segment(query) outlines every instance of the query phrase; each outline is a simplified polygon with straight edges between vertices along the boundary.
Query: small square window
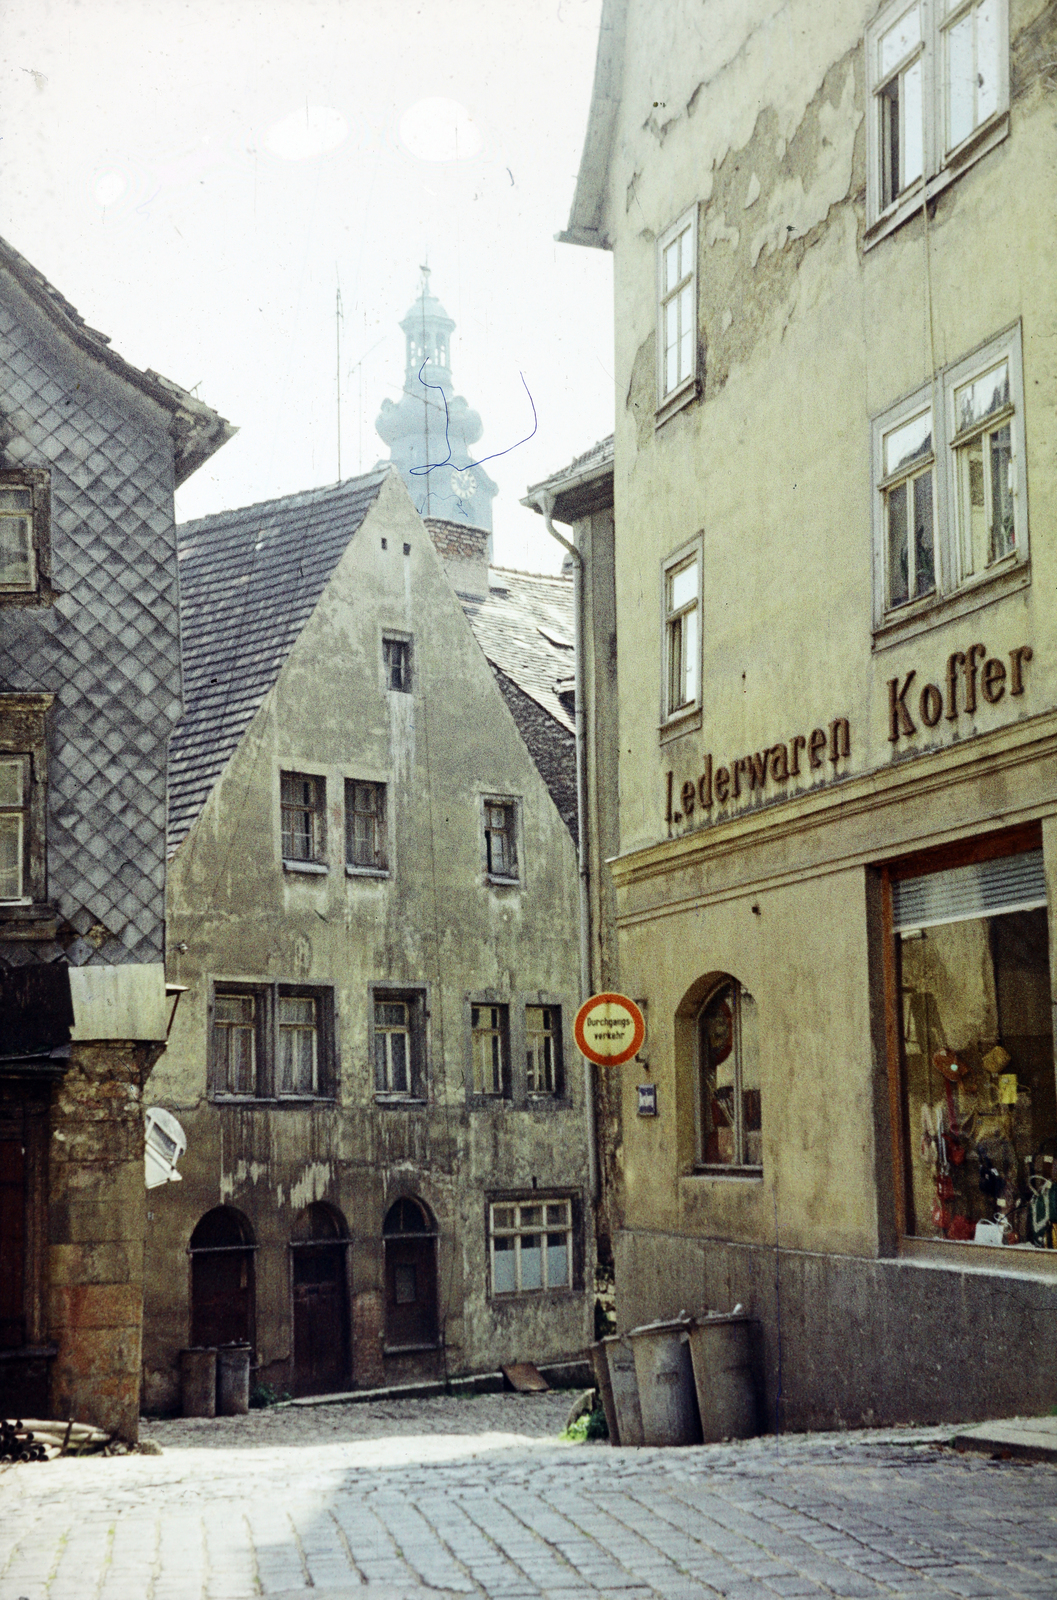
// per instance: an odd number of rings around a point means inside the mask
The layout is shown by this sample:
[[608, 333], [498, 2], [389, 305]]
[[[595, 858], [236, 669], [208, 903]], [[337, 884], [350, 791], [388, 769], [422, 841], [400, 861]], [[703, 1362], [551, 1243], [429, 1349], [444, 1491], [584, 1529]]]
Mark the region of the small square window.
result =
[[346, 808], [346, 863], [351, 868], [375, 872], [385, 872], [387, 868], [386, 803], [386, 787], [385, 783], [347, 780], [345, 786]]
[[561, 1009], [554, 1006], [527, 1006], [525, 1014], [526, 1044], [526, 1087], [529, 1095], [553, 1095], [559, 1092], [561, 1055]]
[[504, 1004], [473, 1004], [471, 1011], [472, 1092], [476, 1095], [495, 1097], [510, 1097], [509, 1051], [509, 1017], [508, 1006]]
[[383, 639], [383, 657], [387, 690], [410, 694], [412, 686], [411, 642], [406, 639], [387, 637]]
[[543, 1197], [528, 1202], [496, 1202], [489, 1207], [489, 1223], [493, 1294], [498, 1296], [571, 1288], [573, 1279], [572, 1205], [570, 1199]]
[[280, 779], [281, 794], [282, 856], [285, 863], [322, 863], [325, 858], [326, 787], [323, 777], [292, 772], [283, 772]]
[[485, 871], [490, 878], [511, 881], [518, 881], [517, 828], [517, 808], [515, 802], [484, 799], [484, 827]]

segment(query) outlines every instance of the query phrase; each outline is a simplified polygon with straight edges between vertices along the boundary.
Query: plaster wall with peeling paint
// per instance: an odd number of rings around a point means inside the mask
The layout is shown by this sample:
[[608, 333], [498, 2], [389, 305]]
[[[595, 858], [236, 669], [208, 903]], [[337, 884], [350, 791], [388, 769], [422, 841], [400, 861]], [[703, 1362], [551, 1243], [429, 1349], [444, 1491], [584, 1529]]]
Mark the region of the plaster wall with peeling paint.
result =
[[[400, 481], [392, 475], [345, 551], [318, 605], [169, 870], [169, 979], [184, 986], [164, 1066], [151, 1083], [153, 1097], [177, 1116], [189, 1137], [180, 1182], [149, 1197], [144, 1362], [144, 1404], [153, 1411], [179, 1404], [179, 1351], [190, 1343], [193, 1318], [189, 1240], [201, 1217], [221, 1205], [247, 1219], [253, 1240], [255, 1379], [280, 1391], [305, 1385], [295, 1363], [293, 1240], [307, 1207], [321, 1203], [345, 1231], [348, 1346], [342, 1388], [487, 1369], [515, 1359], [553, 1360], [580, 1354], [590, 1335], [593, 1246], [587, 1232], [587, 1153], [583, 1087], [571, 1031], [579, 994], [575, 847], [518, 731], [430, 540]], [[211, 1006], [216, 981], [320, 986], [333, 996], [336, 1082], [333, 1099], [227, 1103], [209, 1092]], [[488, 1245], [488, 1201], [532, 1194], [571, 1197], [576, 1231], [570, 1286], [502, 1297], [492, 1294]], [[438, 1331], [428, 1348], [394, 1355], [386, 1335], [384, 1218], [402, 1196], [423, 1201], [436, 1224]], [[425, 1066], [420, 1095], [405, 1101], [377, 1095], [370, 1045], [371, 983], [419, 989], [424, 998]], [[327, 871], [308, 875], [285, 869], [281, 857], [279, 773], [286, 770], [315, 772], [327, 780]], [[389, 873], [375, 879], [346, 872], [341, 796], [349, 777], [387, 783]], [[514, 1083], [510, 1097], [489, 1099], [470, 1093], [470, 999], [508, 1006]], [[534, 1098], [524, 1091], [524, 1007], [543, 1004], [561, 1009], [563, 1073], [556, 1095]], [[484, 872], [482, 795], [515, 796], [519, 817], [519, 884], [495, 885]], [[413, 691], [399, 694], [384, 687], [381, 635], [385, 628], [413, 641]]]
[[[1010, 1342], [980, 1343], [988, 1302], [1025, 1262], [912, 1226], [903, 1185], [913, 1186], [917, 1125], [906, 1132], [885, 920], [891, 862], [963, 857], [1017, 837], [1043, 847], [1053, 945], [1057, 873], [1057, 793], [1054, 788], [1057, 390], [1055, 83], [1057, 6], [1009, 0], [1007, 118], [917, 203], [873, 223], [868, 208], [868, 118], [880, 114], [867, 78], [866, 37], [879, 5], [612, 1], [602, 15], [606, 46], [568, 239], [613, 249], [615, 294], [615, 524], [620, 747], [616, 925], [622, 986], [648, 1000], [656, 1117], [637, 1115], [637, 1069], [625, 1069], [621, 1144], [608, 1178], [616, 1231], [619, 1324], [741, 1300], [759, 1320], [762, 1414], [798, 1426], [996, 1413], [994, 1406], [1053, 1404], [1052, 1383], [1003, 1375]], [[878, 618], [876, 420], [924, 386], [945, 406], [954, 365], [1007, 334], [1024, 360], [1016, 495], [1031, 554], [976, 588]], [[762, 1110], [759, 1171], [710, 1171], [703, 1130], [701, 1009], [727, 974], [756, 1002]], [[658, 400], [658, 241], [680, 217], [696, 216], [696, 390], [667, 408]], [[666, 706], [665, 562], [696, 547], [700, 564], [701, 692], [682, 717]], [[1016, 1306], [1017, 1338], [1043, 1337], [1055, 1266], [1048, 1251]], [[968, 695], [957, 663], [975, 644], [1003, 693]], [[805, 751], [818, 728], [823, 758], [784, 772], [774, 749]], [[786, 1308], [783, 1409], [775, 1412], [781, 1308]], [[896, 1338], [907, 1359], [898, 1383], [878, 1354]], [[937, 1387], [930, 1349], [942, 1337], [951, 1385]], [[949, 1294], [908, 1261], [947, 1272]], [[1022, 650], [1024, 681], [1009, 676]]]

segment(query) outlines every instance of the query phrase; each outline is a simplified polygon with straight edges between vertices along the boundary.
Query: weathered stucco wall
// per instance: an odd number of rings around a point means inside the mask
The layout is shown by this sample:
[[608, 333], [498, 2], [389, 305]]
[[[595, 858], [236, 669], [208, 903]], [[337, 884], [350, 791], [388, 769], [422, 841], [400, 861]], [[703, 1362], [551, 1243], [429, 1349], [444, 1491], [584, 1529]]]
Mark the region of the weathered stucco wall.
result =
[[[486, 1195], [499, 1191], [560, 1189], [583, 1196], [587, 1174], [583, 1087], [570, 1031], [578, 998], [576, 867], [573, 843], [531, 759], [403, 485], [392, 475], [339, 564], [323, 598], [170, 870], [170, 977], [186, 985], [168, 1051], [152, 1082], [153, 1098], [174, 1110], [189, 1134], [181, 1186], [152, 1194], [148, 1226], [146, 1392], [151, 1407], [175, 1403], [177, 1351], [189, 1341], [187, 1240], [201, 1215], [223, 1201], [245, 1212], [257, 1237], [257, 1339], [262, 1372], [282, 1385], [289, 1375], [292, 1348], [288, 1240], [302, 1208], [319, 1199], [339, 1208], [349, 1227], [355, 1382], [406, 1375], [406, 1365], [380, 1357], [382, 1221], [399, 1194], [418, 1194], [438, 1218], [440, 1309], [449, 1371], [578, 1352], [589, 1335], [591, 1249], [585, 1245], [577, 1289], [495, 1302], [488, 1294]], [[339, 1081], [336, 1105], [217, 1105], [207, 1098], [208, 996], [213, 978], [302, 982], [334, 986]], [[469, 995], [510, 1003], [513, 1047], [525, 1003], [561, 1002], [566, 1092], [547, 1103], [468, 1103]], [[378, 1105], [368, 1053], [369, 982], [428, 986], [428, 1103]], [[325, 876], [284, 871], [280, 858], [279, 770], [305, 770], [326, 775], [330, 845]], [[388, 783], [389, 878], [346, 876], [340, 802], [344, 779], [352, 776]], [[481, 795], [520, 796], [522, 885], [488, 885], [482, 868]], [[413, 635], [413, 693], [388, 692], [382, 676], [382, 629]]]

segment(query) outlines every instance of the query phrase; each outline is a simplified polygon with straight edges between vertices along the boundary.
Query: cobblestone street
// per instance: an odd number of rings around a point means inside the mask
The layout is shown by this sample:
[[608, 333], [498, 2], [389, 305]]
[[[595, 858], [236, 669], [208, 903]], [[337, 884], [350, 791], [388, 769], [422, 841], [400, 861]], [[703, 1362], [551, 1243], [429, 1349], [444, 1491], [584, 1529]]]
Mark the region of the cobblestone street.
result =
[[419, 1600], [481, 1595], [501, 1600], [574, 1600], [591, 1595], [633, 1600], [767, 1600], [773, 1596], [903, 1597], [907, 1599], [1057, 1597], [1057, 1468], [955, 1453], [938, 1446], [939, 1430], [761, 1440], [684, 1450], [625, 1450], [558, 1442], [570, 1396], [482, 1396], [282, 1409], [214, 1422], [156, 1421], [143, 1430], [165, 1453], [0, 1468], [0, 1600], [243, 1600], [311, 1595], [317, 1600]]

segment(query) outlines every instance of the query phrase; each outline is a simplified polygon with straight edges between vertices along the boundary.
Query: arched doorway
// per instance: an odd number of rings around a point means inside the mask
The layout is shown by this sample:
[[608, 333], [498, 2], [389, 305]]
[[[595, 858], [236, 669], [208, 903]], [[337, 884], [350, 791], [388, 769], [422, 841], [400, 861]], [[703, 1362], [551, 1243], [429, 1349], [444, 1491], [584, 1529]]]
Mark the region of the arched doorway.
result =
[[210, 1211], [200, 1220], [191, 1236], [191, 1345], [208, 1347], [232, 1344], [254, 1344], [255, 1292], [254, 1255], [256, 1247], [249, 1221], [233, 1207], [221, 1206]]
[[341, 1215], [322, 1203], [313, 1203], [301, 1214], [290, 1239], [294, 1337], [293, 1391], [299, 1395], [333, 1393], [348, 1386], [348, 1364], [347, 1229]]
[[404, 1197], [395, 1202], [386, 1215], [383, 1230], [385, 1269], [385, 1348], [387, 1353], [433, 1348], [438, 1344], [437, 1279], [437, 1227], [429, 1208], [418, 1198]]

